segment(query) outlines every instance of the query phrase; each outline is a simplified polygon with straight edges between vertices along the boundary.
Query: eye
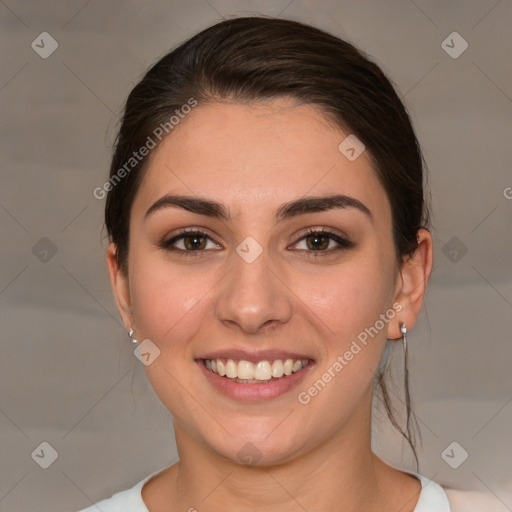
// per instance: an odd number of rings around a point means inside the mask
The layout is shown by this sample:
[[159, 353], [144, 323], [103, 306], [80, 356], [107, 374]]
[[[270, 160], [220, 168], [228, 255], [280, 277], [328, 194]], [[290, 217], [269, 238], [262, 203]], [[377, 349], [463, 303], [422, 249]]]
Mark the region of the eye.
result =
[[[309, 229], [294, 245], [304, 244], [306, 248], [292, 249], [303, 252], [308, 256], [320, 256], [329, 255], [339, 251], [349, 249], [356, 245], [345, 237], [324, 228], [319, 229]], [[214, 249], [223, 249], [211, 237], [204, 232], [196, 229], [187, 229], [169, 239], [164, 241], [159, 245], [166, 251], [177, 253], [184, 256], [202, 256], [207, 251]]]
[[296, 250], [305, 251], [309, 257], [310, 256], [328, 255], [341, 250], [350, 249], [356, 245], [347, 238], [323, 228], [321, 229], [310, 229], [297, 241], [295, 245], [302, 243], [305, 245], [305, 248], [297, 249], [293, 249]]
[[[168, 240], [163, 241], [160, 245], [164, 249], [168, 251], [180, 253], [186, 256], [200, 256], [204, 251], [222, 248], [217, 244], [204, 232], [197, 230], [183, 230], [182, 232]], [[207, 246], [210, 241], [210, 247]]]

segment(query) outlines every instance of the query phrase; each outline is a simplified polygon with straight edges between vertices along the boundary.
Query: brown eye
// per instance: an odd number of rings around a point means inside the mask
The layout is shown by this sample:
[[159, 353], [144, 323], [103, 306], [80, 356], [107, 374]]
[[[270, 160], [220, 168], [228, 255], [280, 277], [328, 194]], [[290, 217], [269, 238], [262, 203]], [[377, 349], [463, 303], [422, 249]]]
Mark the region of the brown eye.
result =
[[315, 256], [328, 255], [343, 250], [349, 249], [355, 246], [353, 242], [344, 237], [343, 237], [336, 233], [321, 229], [311, 229], [295, 243], [296, 246], [302, 243], [305, 245], [305, 248], [294, 249], [305, 253], [309, 256]]
[[[162, 242], [160, 245], [164, 250], [186, 256], [199, 256], [212, 249], [220, 249], [221, 247], [212, 240], [207, 234], [200, 231], [192, 230], [184, 231], [168, 240]], [[207, 247], [209, 243], [211, 247]]]
[[201, 250], [205, 248], [206, 244], [206, 237], [200, 234], [188, 234], [183, 236], [184, 246], [189, 250], [193, 250], [197, 249]]
[[319, 235], [317, 234], [313, 234], [306, 237], [305, 238], [307, 242], [307, 247], [312, 250], [319, 250], [328, 249], [331, 238], [323, 234]]

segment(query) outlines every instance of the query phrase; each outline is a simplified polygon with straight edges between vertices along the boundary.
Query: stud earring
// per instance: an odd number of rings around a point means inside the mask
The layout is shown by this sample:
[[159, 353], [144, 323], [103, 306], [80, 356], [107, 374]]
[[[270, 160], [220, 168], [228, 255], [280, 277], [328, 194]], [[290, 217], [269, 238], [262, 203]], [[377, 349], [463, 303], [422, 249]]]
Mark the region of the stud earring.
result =
[[130, 329], [128, 333], [128, 335], [133, 343], [135, 344], [139, 342], [137, 340], [133, 338], [134, 330], [132, 329]]
[[404, 367], [403, 371], [404, 381], [404, 389], [406, 401], [407, 405], [410, 403], [409, 384], [408, 355], [408, 348], [406, 336], [407, 330], [405, 322], [400, 322], [400, 332], [402, 333], [402, 337], [404, 356]]
[[407, 341], [406, 336], [407, 330], [405, 322], [401, 322], [400, 325], [400, 331], [402, 334], [402, 339], [404, 348], [404, 352], [407, 353]]
[[404, 375], [407, 376], [408, 370], [408, 349], [407, 340], [406, 336], [407, 330], [405, 322], [401, 322], [400, 325], [400, 331], [402, 334], [402, 338], [404, 354]]

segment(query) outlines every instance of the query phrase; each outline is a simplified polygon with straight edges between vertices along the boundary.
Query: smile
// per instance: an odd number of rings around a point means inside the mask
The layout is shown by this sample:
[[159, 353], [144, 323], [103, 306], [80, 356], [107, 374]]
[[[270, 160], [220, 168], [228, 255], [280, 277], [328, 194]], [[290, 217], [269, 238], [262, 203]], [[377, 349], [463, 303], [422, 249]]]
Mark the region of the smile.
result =
[[276, 359], [272, 361], [266, 360], [255, 362], [245, 360], [229, 359], [218, 359], [203, 359], [204, 364], [208, 370], [220, 376], [234, 381], [234, 382], [247, 384], [268, 383], [301, 371], [308, 365], [310, 359]]

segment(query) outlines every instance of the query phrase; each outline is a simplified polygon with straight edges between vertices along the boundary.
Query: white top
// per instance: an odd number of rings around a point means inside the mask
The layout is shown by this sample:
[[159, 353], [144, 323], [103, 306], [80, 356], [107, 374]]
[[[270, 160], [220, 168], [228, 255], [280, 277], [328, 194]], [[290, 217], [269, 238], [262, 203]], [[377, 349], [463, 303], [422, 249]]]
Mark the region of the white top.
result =
[[[141, 492], [144, 483], [164, 469], [153, 473], [142, 480], [130, 489], [115, 494], [110, 498], [99, 502], [78, 512], [98, 512], [98, 508], [102, 512], [149, 512], [142, 498]], [[446, 493], [442, 487], [430, 480], [420, 475], [414, 474], [421, 482], [422, 488], [418, 502], [413, 512], [451, 512], [450, 505]]]

